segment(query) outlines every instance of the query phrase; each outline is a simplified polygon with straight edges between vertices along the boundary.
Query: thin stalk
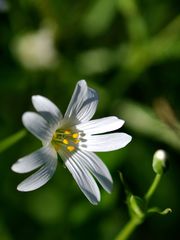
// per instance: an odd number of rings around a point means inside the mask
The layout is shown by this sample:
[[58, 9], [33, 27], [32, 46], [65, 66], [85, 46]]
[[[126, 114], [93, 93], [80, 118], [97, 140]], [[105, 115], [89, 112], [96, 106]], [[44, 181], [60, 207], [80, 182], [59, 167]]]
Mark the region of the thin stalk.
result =
[[156, 175], [152, 183], [145, 196], [146, 201], [148, 202], [154, 193], [157, 187], [158, 186], [162, 176], [162, 174], [156, 174]]
[[1, 153], [9, 148], [13, 145], [15, 144], [24, 137], [25, 137], [26, 133], [26, 131], [24, 130], [20, 130], [20, 131], [10, 136], [5, 139], [0, 141], [0, 153]]
[[133, 233], [136, 228], [140, 223], [139, 219], [138, 219], [134, 217], [132, 218], [131, 218], [127, 224], [125, 226], [120, 232], [116, 238], [115, 240], [127, 240], [132, 233]]

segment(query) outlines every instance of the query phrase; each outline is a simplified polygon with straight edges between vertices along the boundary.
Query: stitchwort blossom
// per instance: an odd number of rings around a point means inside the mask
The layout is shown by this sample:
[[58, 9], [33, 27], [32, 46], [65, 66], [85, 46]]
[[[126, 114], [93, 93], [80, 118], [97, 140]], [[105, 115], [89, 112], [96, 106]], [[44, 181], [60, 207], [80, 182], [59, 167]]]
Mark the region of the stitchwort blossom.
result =
[[108, 169], [98, 156], [93, 152], [105, 152], [119, 149], [126, 146], [131, 140], [131, 136], [125, 133], [114, 133], [102, 134], [104, 133], [113, 131], [120, 128], [124, 123], [124, 121], [114, 116], [94, 120], [90, 120], [95, 113], [98, 102], [98, 97], [96, 91], [88, 87], [85, 80], [81, 80], [77, 84], [68, 107], [64, 116], [62, 114], [55, 104], [46, 98], [38, 95], [32, 97], [32, 102], [34, 107], [38, 113], [32, 112], [27, 112], [23, 114], [22, 119], [24, 126], [35, 136], [42, 141], [42, 148], [20, 159], [12, 166], [12, 170], [18, 173], [26, 173], [39, 168], [37, 171], [18, 185], [17, 190], [26, 192], [34, 190], [45, 184], [53, 175], [56, 169], [58, 154], [62, 159], [64, 164], [71, 173], [81, 190], [92, 204], [97, 204], [100, 200], [100, 192], [96, 182], [93, 177], [93, 175], [106, 191], [110, 193], [112, 189], [112, 185], [113, 181]]

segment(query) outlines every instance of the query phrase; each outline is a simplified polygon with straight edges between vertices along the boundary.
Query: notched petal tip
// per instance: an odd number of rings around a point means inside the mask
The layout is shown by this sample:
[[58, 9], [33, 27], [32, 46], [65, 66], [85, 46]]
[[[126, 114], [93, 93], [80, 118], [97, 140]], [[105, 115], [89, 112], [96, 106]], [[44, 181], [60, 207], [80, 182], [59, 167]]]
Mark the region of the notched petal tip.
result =
[[99, 204], [100, 200], [99, 200], [92, 202], [91, 200], [91, 204], [95, 206]]
[[28, 191], [24, 191], [21, 187], [22, 186], [18, 185], [17, 188], [18, 191], [22, 192], [26, 192]]
[[32, 95], [32, 97], [30, 98], [35, 99], [36, 97], [40, 97], [44, 98], [44, 96], [38, 94], [36, 95]]
[[17, 190], [21, 192], [28, 192], [36, 190], [38, 188], [40, 187], [30, 189], [29, 187], [28, 189], [25, 187], [20, 183], [17, 187]]
[[26, 125], [26, 121], [29, 116], [29, 113], [31, 112], [27, 112], [23, 113], [22, 117], [22, 121], [24, 126]]
[[34, 121], [34, 116], [37, 115], [38, 115], [38, 114], [32, 111], [28, 111], [24, 113], [23, 112], [22, 118], [22, 122], [24, 126], [28, 129], [28, 127], [27, 127], [29, 124], [30, 122], [32, 125], [32, 121], [34, 124], [33, 119]]
[[88, 198], [87, 196], [86, 196], [88, 200], [89, 200], [91, 204], [95, 205], [99, 205], [98, 204], [101, 200], [101, 196], [99, 193], [99, 196], [96, 196], [94, 195]]
[[77, 84], [82, 85], [87, 85], [87, 84], [86, 80], [82, 79], [83, 80], [79, 80], [77, 83]]
[[79, 155], [78, 159], [85, 167], [97, 180], [108, 193], [110, 193], [112, 192], [113, 184], [113, 180], [110, 173], [108, 169], [101, 159], [95, 154], [91, 152], [83, 152], [79, 151], [78, 154]]
[[38, 100], [39, 102], [39, 99], [45, 98], [43, 96], [39, 95], [33, 95], [31, 98], [32, 104], [35, 105]]
[[34, 184], [30, 186], [25, 183], [26, 179], [24, 181], [20, 183], [17, 187], [17, 190], [21, 192], [30, 192], [38, 189], [44, 185], [45, 185], [46, 182], [40, 185], [38, 185]]
[[126, 138], [127, 136], [126, 141], [126, 145], [125, 146], [131, 142], [132, 140], [132, 136], [128, 134], [125, 135], [127, 135]]
[[113, 187], [113, 181], [110, 182], [109, 180], [108, 183], [106, 185], [106, 190], [105, 188], [106, 192], [108, 192], [110, 195], [112, 193]]
[[118, 128], [121, 128], [124, 124], [125, 122], [126, 121], [117, 117], [117, 119], [119, 122], [120, 127]]
[[21, 167], [21, 165], [19, 161], [19, 160], [11, 166], [11, 170], [14, 172], [19, 173], [26, 173], [25, 169]]
[[17, 163], [16, 163], [11, 166], [11, 170], [15, 172], [18, 172]]
[[42, 101], [47, 101], [48, 99], [48, 101], [50, 100], [45, 97], [41, 95], [33, 95], [31, 98], [32, 104], [35, 105], [38, 103], [42, 103]]
[[125, 133], [121, 133], [123, 137], [122, 140], [122, 147], [120, 148], [123, 148], [127, 146], [132, 140], [132, 136], [130, 136], [130, 135]]
[[31, 100], [33, 101], [37, 99], [35, 98], [42, 97], [41, 95], [32, 95]]
[[18, 161], [14, 163], [11, 167], [11, 170], [16, 173], [21, 173], [19, 174], [29, 172], [28, 170], [27, 172], [25, 166], [22, 167], [21, 164], [22, 166], [20, 159]]

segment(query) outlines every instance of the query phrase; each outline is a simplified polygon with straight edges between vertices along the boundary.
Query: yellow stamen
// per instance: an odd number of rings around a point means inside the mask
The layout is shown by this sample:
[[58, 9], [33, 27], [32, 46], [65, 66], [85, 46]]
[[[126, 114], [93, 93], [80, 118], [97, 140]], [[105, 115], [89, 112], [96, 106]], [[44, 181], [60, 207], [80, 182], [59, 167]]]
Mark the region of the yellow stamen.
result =
[[79, 134], [77, 133], [73, 133], [72, 136], [74, 139], [78, 138], [79, 136]]
[[69, 146], [68, 145], [67, 150], [71, 152], [75, 150], [75, 147], [73, 146]]
[[69, 144], [69, 141], [66, 139], [64, 139], [63, 142], [65, 144]]
[[64, 133], [68, 135], [72, 133], [71, 132], [70, 130], [65, 130]]

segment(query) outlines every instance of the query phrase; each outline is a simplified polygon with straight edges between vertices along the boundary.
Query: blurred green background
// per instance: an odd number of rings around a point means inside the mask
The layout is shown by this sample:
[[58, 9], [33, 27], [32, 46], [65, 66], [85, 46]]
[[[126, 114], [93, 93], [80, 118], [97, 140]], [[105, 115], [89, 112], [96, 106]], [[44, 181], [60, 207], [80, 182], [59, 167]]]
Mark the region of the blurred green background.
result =
[[159, 215], [150, 217], [137, 230], [131, 239], [178, 239], [180, 215], [179, 207], [180, 199], [179, 177], [180, 165], [179, 155], [180, 151], [180, 93], [180, 5], [179, 0], [90, 0], [85, 1], [59, 0], [15, 0], [8, 1], [0, 0], [0, 141], [22, 129], [21, 117], [23, 112], [33, 110], [30, 99], [33, 94], [40, 94], [49, 98], [58, 105], [63, 113], [65, 111], [76, 83], [79, 79], [86, 79], [89, 85], [98, 91], [100, 100], [97, 111], [94, 118], [116, 115], [127, 121], [121, 130], [133, 136], [133, 141], [124, 149], [113, 152], [98, 154], [109, 168], [114, 180], [114, 186], [112, 194], [107, 194], [101, 187], [102, 199], [98, 206], [91, 205], [81, 192], [70, 174], [64, 167], [60, 158], [58, 167], [52, 180], [43, 187], [33, 192], [25, 193], [18, 192], [16, 188], [17, 184], [24, 179], [25, 175], [15, 174], [10, 169], [11, 165], [19, 158], [35, 150], [40, 146], [40, 142], [30, 134], [7, 150], [0, 153], [0, 240], [66, 240], [95, 239], [110, 240], [114, 238], [129, 219], [122, 186], [118, 174], [118, 170], [122, 171], [128, 182], [134, 194], [143, 196], [150, 184], [154, 176], [151, 165], [153, 152], [160, 148], [164, 149], [168, 152], [170, 165], [169, 170], [164, 176], [157, 191], [153, 197], [151, 204], [162, 208], [171, 207], [174, 213], [164, 216]]

